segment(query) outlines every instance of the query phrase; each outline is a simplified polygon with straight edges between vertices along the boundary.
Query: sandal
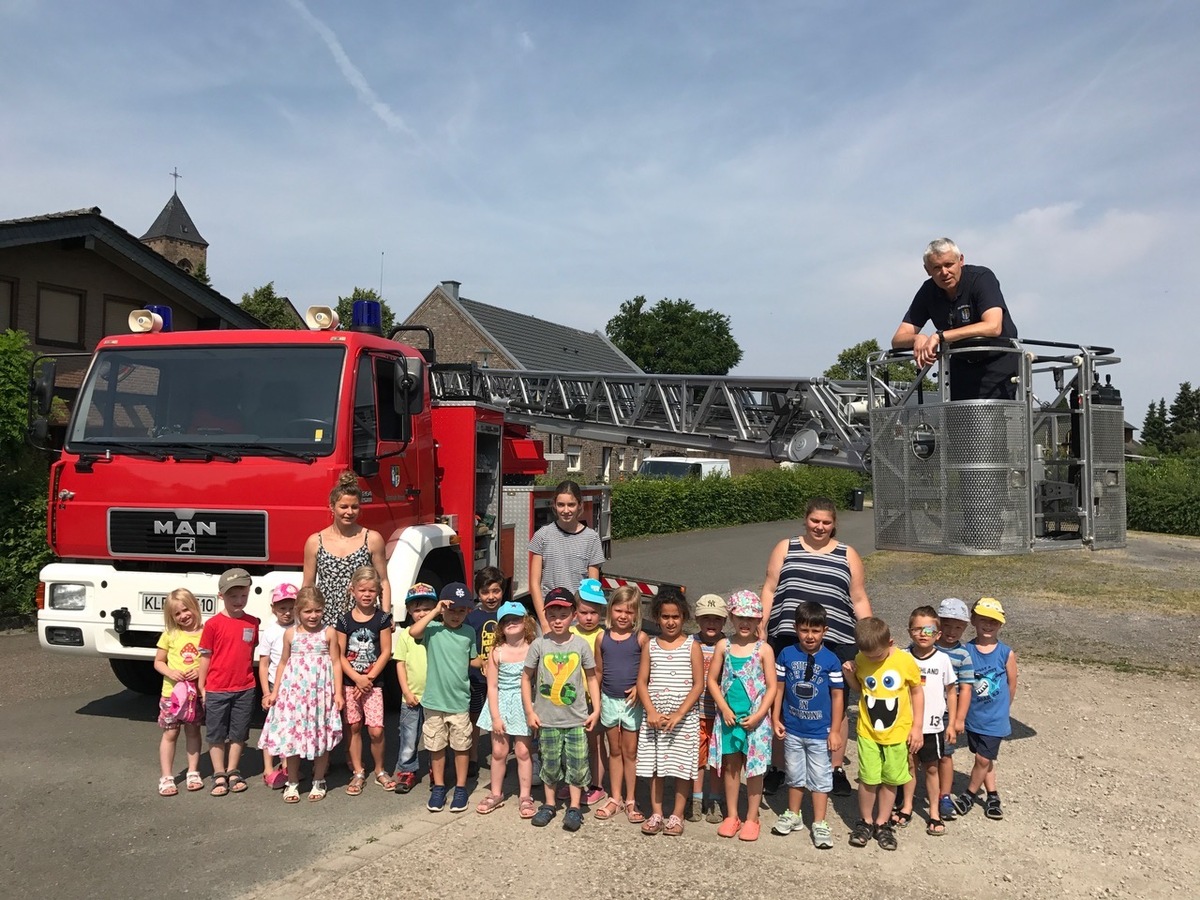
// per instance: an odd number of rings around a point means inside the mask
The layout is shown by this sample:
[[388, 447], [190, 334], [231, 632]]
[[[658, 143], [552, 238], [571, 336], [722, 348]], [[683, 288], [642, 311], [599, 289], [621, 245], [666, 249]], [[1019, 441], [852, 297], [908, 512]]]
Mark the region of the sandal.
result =
[[283, 799], [285, 803], [292, 804], [299, 803], [300, 799], [299, 794], [299, 787], [298, 783], [294, 783], [288, 782], [285, 786], [283, 793]]
[[536, 813], [537, 809], [537, 805], [532, 797], [521, 797], [519, 803], [519, 814], [522, 819], [531, 819]]
[[624, 803], [624, 811], [628, 823], [633, 824], [640, 824], [645, 821], [645, 817], [638, 809], [635, 801], [631, 799]]
[[166, 797], [177, 795], [178, 791], [173, 776], [162, 776], [159, 781], [158, 792], [159, 796]]
[[394, 792], [396, 786], [396, 782], [389, 773], [382, 771], [376, 773], [374, 780], [375, 783], [387, 791]]
[[594, 814], [595, 818], [602, 820], [610, 819], [622, 810], [622, 804], [616, 800], [609, 798], [605, 804], [595, 810]]
[[900, 810], [894, 810], [890, 818], [890, 824], [895, 827], [904, 828], [908, 826], [913, 817], [913, 813]]
[[930, 819], [926, 829], [926, 834], [930, 836], [943, 836], [945, 833], [945, 823], [940, 819]]
[[214, 797], [223, 797], [229, 793], [228, 780], [226, 773], [222, 772], [214, 772], [213, 779], [213, 786], [209, 794]]
[[663, 818], [659, 813], [654, 813], [647, 819], [643, 823], [641, 827], [642, 834], [650, 836], [657, 835], [663, 830], [664, 824]]
[[681, 836], [684, 830], [684, 823], [677, 815], [671, 815], [666, 821], [664, 826], [663, 833], [667, 836]]
[[317, 802], [325, 798], [327, 791], [326, 781], [324, 779], [320, 780], [314, 780], [308, 796], [309, 802]]
[[186, 789], [190, 792], [198, 791], [203, 789], [203, 779], [200, 773], [196, 771], [189, 771], [186, 776]]
[[877, 825], [875, 829], [875, 838], [880, 848], [886, 851], [895, 851], [898, 847], [898, 843], [891, 824]]
[[248, 785], [242, 776], [239, 770], [230, 770], [227, 774], [230, 793], [240, 793], [248, 790]]
[[476, 812], [481, 815], [486, 815], [499, 808], [504, 805], [504, 800], [503, 795], [489, 793], [476, 807]]
[[366, 776], [365, 771], [361, 771], [354, 774], [345, 789], [345, 793], [352, 796], [357, 796], [361, 794], [366, 781]]
[[990, 819], [997, 820], [1001, 820], [1003, 816], [1000, 799], [998, 794], [992, 794], [987, 796], [984, 805], [985, 816]]

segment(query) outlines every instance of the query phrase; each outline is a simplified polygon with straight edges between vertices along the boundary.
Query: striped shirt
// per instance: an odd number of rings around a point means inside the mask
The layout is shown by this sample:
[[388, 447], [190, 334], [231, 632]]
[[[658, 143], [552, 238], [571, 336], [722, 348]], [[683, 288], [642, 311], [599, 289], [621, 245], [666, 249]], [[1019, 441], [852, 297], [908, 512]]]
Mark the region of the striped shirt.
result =
[[561, 587], [577, 593], [582, 581], [588, 577], [587, 571], [590, 566], [600, 566], [604, 561], [603, 547], [598, 532], [586, 526], [574, 534], [563, 531], [554, 521], [537, 530], [528, 545], [528, 552], [541, 556], [543, 561], [541, 584], [543, 595], [555, 588]]
[[850, 569], [847, 557], [847, 545], [840, 543], [829, 553], [814, 553], [807, 550], [798, 537], [790, 540], [781, 569], [771, 609], [768, 631], [770, 636], [792, 637], [795, 632], [795, 612], [800, 603], [810, 601], [820, 603], [826, 611], [828, 630], [825, 639], [826, 644], [856, 644], [855, 630], [856, 616], [850, 598]]
[[970, 653], [963, 644], [959, 643], [952, 647], [937, 643], [935, 647], [946, 654], [951, 660], [958, 685], [969, 684], [974, 684], [975, 678], [974, 665]]

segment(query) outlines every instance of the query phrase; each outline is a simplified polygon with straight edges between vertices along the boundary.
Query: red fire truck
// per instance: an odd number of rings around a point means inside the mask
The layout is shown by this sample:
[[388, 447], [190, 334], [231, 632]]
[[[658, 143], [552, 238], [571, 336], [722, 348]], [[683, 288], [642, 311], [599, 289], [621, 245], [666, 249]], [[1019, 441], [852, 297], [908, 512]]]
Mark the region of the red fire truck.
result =
[[[135, 333], [103, 338], [87, 366], [71, 375], [62, 357], [35, 362], [33, 442], [55, 444], [47, 418], [54, 396], [69, 395], [74, 407], [51, 470], [47, 536], [59, 561], [42, 569], [38, 601], [39, 638], [46, 649], [106, 656], [123, 685], [154, 693], [161, 679], [151, 669], [166, 594], [186, 586], [200, 599], [204, 615], [217, 611], [216, 578], [227, 566], [244, 566], [254, 575], [250, 612], [269, 616], [268, 597], [277, 583], [299, 582], [305, 538], [328, 523], [328, 494], [339, 473], [353, 469], [364, 492], [360, 522], [386, 536], [389, 576], [400, 601], [408, 584], [466, 580], [481, 567], [496, 565], [511, 577], [514, 596], [528, 593], [526, 545], [533, 530], [543, 524], [552, 488], [504, 485], [546, 471], [540, 442], [528, 441], [524, 426], [506, 424], [502, 408], [466, 396], [438, 397], [432, 331], [422, 349], [383, 336], [370, 324], [340, 331], [326, 310], [311, 331], [232, 331], [172, 332], [161, 328], [161, 312], [139, 311], [130, 318]], [[608, 541], [609, 487], [592, 485], [585, 490], [589, 521]], [[505, 520], [504, 490], [512, 495]]]

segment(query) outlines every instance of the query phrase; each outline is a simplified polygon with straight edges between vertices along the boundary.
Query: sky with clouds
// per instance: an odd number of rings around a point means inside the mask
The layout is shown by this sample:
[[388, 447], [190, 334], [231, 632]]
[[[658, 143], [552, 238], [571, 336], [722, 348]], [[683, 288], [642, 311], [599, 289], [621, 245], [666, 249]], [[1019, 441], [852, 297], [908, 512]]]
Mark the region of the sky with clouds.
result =
[[169, 172], [178, 166], [180, 196], [207, 241], [212, 284], [233, 299], [270, 280], [300, 308], [381, 283], [391, 307], [403, 317], [442, 279], [461, 280], [463, 296], [583, 328], [600, 330], [625, 298], [683, 297], [730, 314], [746, 373], [819, 375], [844, 347], [872, 337], [886, 344], [922, 278], [920, 252], [931, 238], [949, 234], [971, 261], [996, 270], [1022, 336], [1114, 346], [1125, 361], [1113, 374], [1139, 427], [1148, 402], [1200, 377], [1196, 364], [1200, 143], [1200, 5], [1186, 0], [944, 3], [841, 0], [577, 4], [540, 2], [337, 3], [314, 0], [196, 0], [191, 3], [0, 0], [0, 78], [5, 94], [0, 142], [0, 219], [93, 206], [136, 235], [146, 230], [173, 190]]

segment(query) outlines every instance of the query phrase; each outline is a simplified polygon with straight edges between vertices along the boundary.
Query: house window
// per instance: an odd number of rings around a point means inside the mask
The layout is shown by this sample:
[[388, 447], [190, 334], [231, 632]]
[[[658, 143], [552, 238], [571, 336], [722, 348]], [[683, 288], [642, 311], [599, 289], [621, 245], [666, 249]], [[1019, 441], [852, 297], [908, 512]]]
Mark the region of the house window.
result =
[[128, 320], [129, 314], [135, 310], [145, 308], [143, 303], [123, 298], [106, 296], [104, 308], [104, 335], [124, 334], [129, 332]]
[[15, 282], [4, 278], [0, 278], [0, 330], [13, 328], [15, 324], [15, 305], [16, 289]]
[[66, 288], [46, 286], [39, 286], [37, 312], [36, 343], [83, 349], [83, 324], [84, 296], [82, 292]]
[[577, 472], [581, 471], [582, 465], [582, 449], [581, 445], [568, 445], [565, 450], [565, 454], [567, 465], [567, 471], [572, 472]]

